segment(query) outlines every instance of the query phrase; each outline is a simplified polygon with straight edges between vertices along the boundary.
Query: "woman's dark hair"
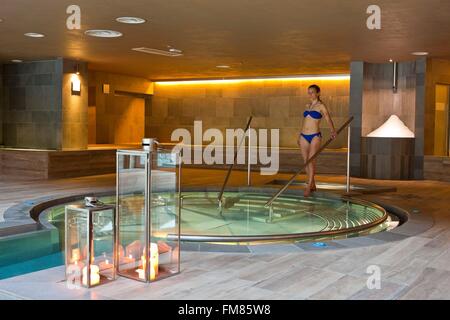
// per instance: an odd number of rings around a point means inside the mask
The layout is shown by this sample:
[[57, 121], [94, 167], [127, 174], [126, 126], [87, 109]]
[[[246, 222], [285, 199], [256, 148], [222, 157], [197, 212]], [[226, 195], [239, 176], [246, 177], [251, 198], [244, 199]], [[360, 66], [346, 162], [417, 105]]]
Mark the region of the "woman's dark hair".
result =
[[319, 86], [315, 84], [311, 85], [307, 88], [310, 89], [314, 89], [318, 95], [318, 101], [322, 102], [322, 100], [320, 98], [320, 94], [321, 90]]

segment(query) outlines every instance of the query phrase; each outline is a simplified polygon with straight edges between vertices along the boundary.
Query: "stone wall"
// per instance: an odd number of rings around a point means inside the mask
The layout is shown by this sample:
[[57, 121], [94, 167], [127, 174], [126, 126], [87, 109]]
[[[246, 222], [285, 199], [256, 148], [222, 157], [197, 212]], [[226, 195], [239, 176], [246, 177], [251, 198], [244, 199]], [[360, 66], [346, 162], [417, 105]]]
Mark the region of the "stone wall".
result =
[[[88, 95], [87, 78], [87, 63], [58, 58], [53, 60], [37, 61], [3, 65], [3, 109], [3, 142], [6, 147], [16, 148], [62, 150], [78, 150], [87, 148], [87, 99]], [[78, 65], [79, 77], [81, 81], [81, 95], [72, 94], [71, 89], [72, 78], [77, 70], [75, 65]]]
[[3, 144], [3, 117], [4, 119], [3, 110], [3, 68], [1, 64], [0, 67], [0, 146], [4, 145]]
[[61, 109], [62, 89], [61, 85], [62, 69], [62, 59], [3, 65], [3, 135], [4, 145], [17, 148], [59, 149], [61, 145]]
[[[87, 72], [87, 63], [69, 60], [64, 59], [63, 63], [62, 86], [62, 106], [61, 129], [62, 139], [61, 150], [79, 150], [86, 149], [88, 144], [88, 95]], [[71, 92], [72, 77], [78, 77], [81, 83], [81, 90], [79, 95]], [[74, 75], [75, 70], [79, 70], [79, 75]]]
[[362, 112], [363, 98], [364, 76], [364, 62], [360, 61], [352, 61], [350, 67], [351, 71], [349, 112], [354, 118], [350, 126], [351, 131], [350, 138], [350, 174], [357, 177], [361, 176], [361, 147], [362, 125]]
[[[297, 139], [303, 120], [302, 112], [308, 102], [307, 87], [315, 82], [322, 88], [322, 99], [328, 107], [336, 127], [340, 126], [348, 118], [349, 88], [349, 80], [317, 80], [312, 81], [296, 80], [276, 80], [256, 81], [218, 82], [167, 84], [155, 83], [155, 90], [146, 114], [146, 136], [159, 138], [163, 142], [169, 142], [173, 130], [179, 128], [186, 128], [192, 132], [194, 120], [203, 120], [203, 130], [210, 128], [220, 129], [223, 134], [226, 128], [241, 128], [245, 127], [248, 117], [253, 114], [252, 128], [280, 128], [280, 147], [297, 147]], [[339, 148], [346, 147], [346, 133], [344, 131], [329, 148]], [[329, 129], [327, 123], [323, 121], [321, 130], [325, 137], [329, 137]]]

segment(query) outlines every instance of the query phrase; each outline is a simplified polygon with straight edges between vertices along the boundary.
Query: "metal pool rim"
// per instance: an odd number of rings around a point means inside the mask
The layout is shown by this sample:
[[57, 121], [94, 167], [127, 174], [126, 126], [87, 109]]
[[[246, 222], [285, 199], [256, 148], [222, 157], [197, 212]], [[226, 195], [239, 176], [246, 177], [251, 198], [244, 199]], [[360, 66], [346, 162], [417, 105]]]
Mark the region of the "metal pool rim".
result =
[[[315, 196], [310, 198], [321, 198], [347, 201], [351, 203], [358, 204], [373, 208], [382, 212], [382, 217], [370, 223], [355, 227], [336, 230], [301, 233], [263, 235], [243, 236], [216, 236], [181, 234], [181, 241], [196, 242], [216, 242], [220, 243], [235, 242], [249, 243], [253, 242], [270, 241], [278, 241], [299, 240], [313, 238], [340, 236], [370, 229], [386, 221], [389, 215], [383, 207], [370, 201], [343, 196], [339, 196], [334, 194], [322, 192], [315, 192]], [[251, 192], [269, 194], [277, 190], [272, 188], [238, 187], [229, 187], [226, 192]], [[219, 192], [220, 188], [211, 187], [207, 188], [198, 188], [194, 187], [182, 191], [193, 192]], [[284, 194], [302, 197], [298, 194], [298, 190], [288, 189]], [[171, 235], [169, 235], [168, 239], [172, 239]]]
[[[385, 208], [378, 204], [365, 200], [335, 194], [326, 192], [316, 192], [309, 199], [320, 198], [335, 200], [347, 201], [353, 204], [357, 204], [362, 205], [376, 209], [382, 212], [382, 216], [374, 221], [366, 224], [354, 227], [328, 231], [320, 231], [304, 233], [278, 234], [267, 235], [235, 236], [212, 236], [204, 235], [180, 234], [181, 241], [190, 242], [229, 243], [248, 243], [304, 240], [313, 238], [334, 237], [351, 234], [370, 229], [386, 221], [389, 215]], [[45, 212], [49, 208], [69, 202], [81, 200], [86, 196], [114, 196], [114, 192], [108, 191], [96, 193], [73, 195], [65, 197], [53, 199], [42, 202], [31, 208], [30, 212], [30, 216], [44, 226], [51, 227], [49, 223], [40, 219], [41, 213]], [[265, 194], [270, 194], [276, 192], [277, 188], [261, 187], [229, 187], [226, 192], [249, 192]], [[220, 187], [184, 187], [181, 193], [186, 192], [220, 192]], [[291, 189], [287, 189], [284, 194], [299, 197], [303, 197], [299, 194], [299, 190]], [[168, 234], [168, 239], [174, 239], [175, 235]], [[405, 217], [399, 217], [404, 223]], [[165, 190], [159, 190], [161, 193]]]

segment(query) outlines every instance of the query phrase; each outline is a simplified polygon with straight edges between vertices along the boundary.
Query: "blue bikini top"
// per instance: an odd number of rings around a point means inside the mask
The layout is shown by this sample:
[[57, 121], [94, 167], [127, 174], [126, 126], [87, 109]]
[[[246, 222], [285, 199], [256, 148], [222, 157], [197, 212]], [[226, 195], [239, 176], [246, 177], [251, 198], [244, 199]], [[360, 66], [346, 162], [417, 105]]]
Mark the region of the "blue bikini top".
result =
[[322, 114], [320, 112], [312, 110], [313, 111], [307, 110], [305, 110], [303, 116], [305, 117], [309, 115], [310, 116], [315, 119], [320, 119], [322, 118]]

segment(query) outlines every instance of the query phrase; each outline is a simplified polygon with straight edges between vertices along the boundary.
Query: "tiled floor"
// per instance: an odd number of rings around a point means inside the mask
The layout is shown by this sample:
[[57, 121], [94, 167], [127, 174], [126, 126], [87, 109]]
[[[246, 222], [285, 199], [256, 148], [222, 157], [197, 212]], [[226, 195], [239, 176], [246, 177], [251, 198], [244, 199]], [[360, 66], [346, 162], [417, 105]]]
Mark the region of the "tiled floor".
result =
[[[355, 183], [397, 187], [397, 192], [374, 195], [365, 195], [361, 197], [395, 205], [416, 213], [411, 213], [411, 220], [403, 226], [388, 233], [331, 242], [326, 248], [314, 247], [310, 243], [269, 245], [250, 247], [250, 252], [210, 252], [182, 251], [182, 272], [178, 275], [149, 285], [122, 278], [108, 284], [90, 290], [82, 289], [68, 289], [63, 281], [65, 268], [59, 267], [0, 281], [0, 299], [247, 299], [450, 299], [450, 183], [426, 181], [403, 182], [397, 181], [375, 181], [354, 179]], [[113, 189], [114, 177], [110, 175], [96, 177], [38, 182], [26, 184], [0, 182], [0, 211], [10, 204], [18, 203], [26, 199], [55, 194], [79, 193], [87, 191]], [[196, 170], [186, 170], [184, 180], [188, 185], [219, 185], [225, 175], [223, 171], [209, 170], [207, 175], [201, 174]], [[369, 276], [366, 269], [370, 266], [378, 266], [381, 272], [381, 289], [369, 289], [367, 283]], [[245, 181], [245, 172], [234, 173], [230, 185], [238, 185]], [[253, 181], [256, 185], [267, 182], [274, 177], [259, 177], [255, 175]], [[344, 177], [320, 177], [321, 181], [344, 182]], [[277, 178], [285, 178], [289, 175], [280, 174]]]

